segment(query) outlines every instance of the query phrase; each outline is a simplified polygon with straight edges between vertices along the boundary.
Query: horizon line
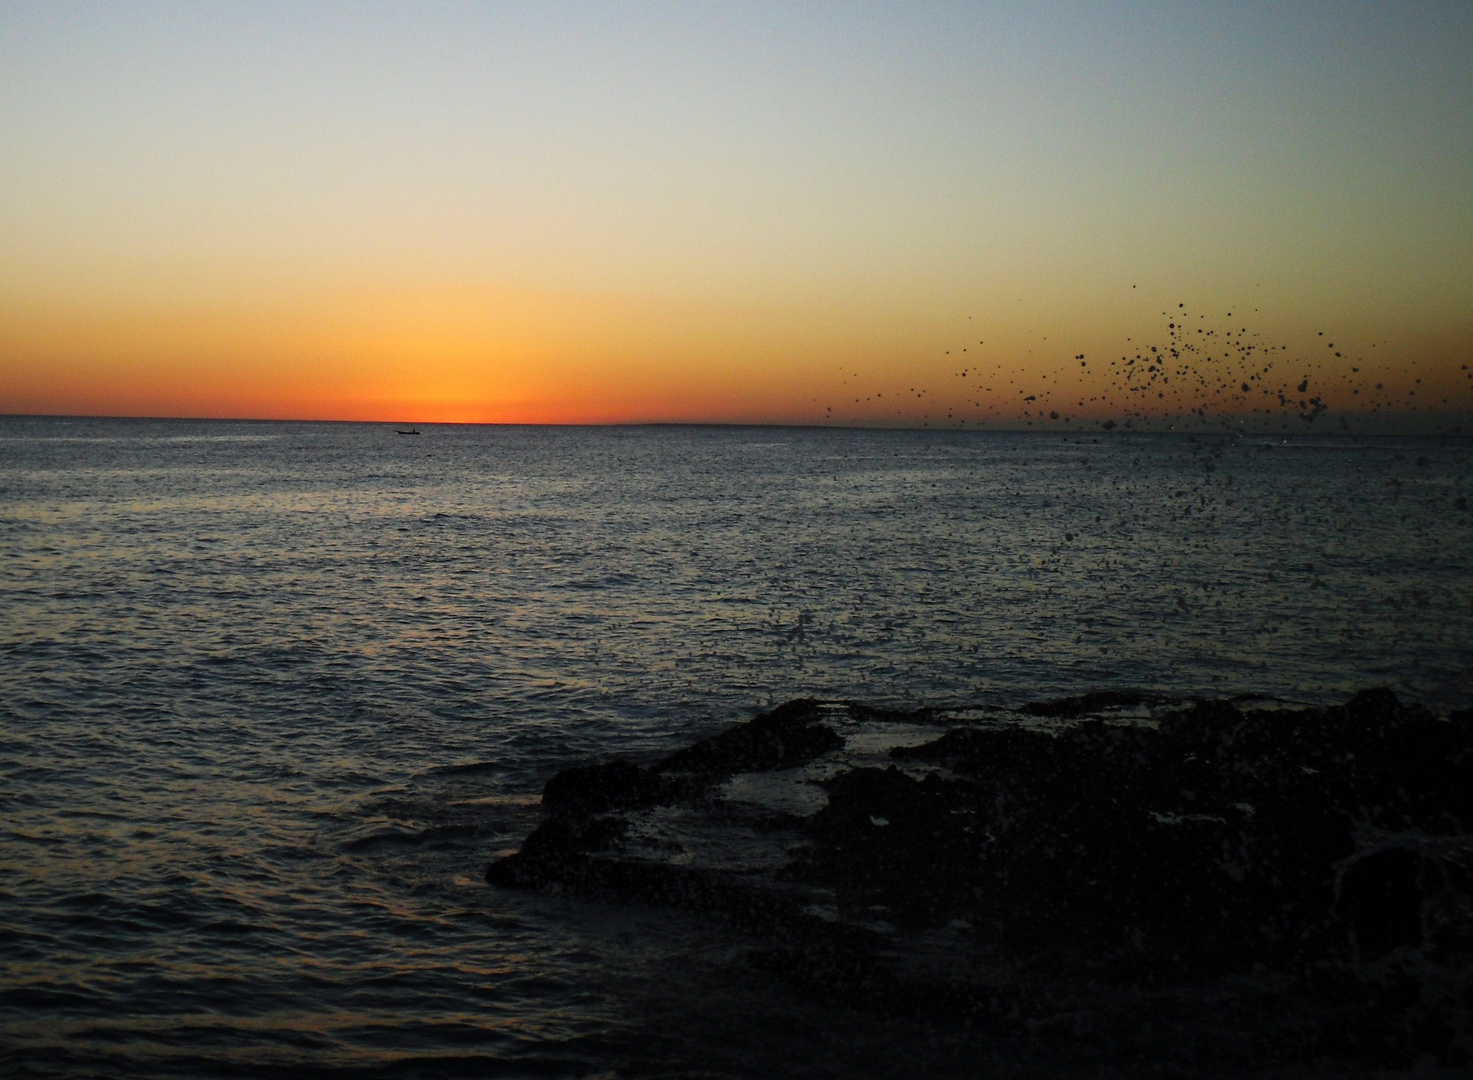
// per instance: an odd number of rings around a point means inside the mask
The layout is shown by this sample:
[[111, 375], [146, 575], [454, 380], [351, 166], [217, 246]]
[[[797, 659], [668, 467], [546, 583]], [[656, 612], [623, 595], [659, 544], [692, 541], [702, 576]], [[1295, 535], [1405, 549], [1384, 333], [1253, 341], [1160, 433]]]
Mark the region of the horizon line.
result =
[[[639, 420], [566, 422], [397, 420], [283, 417], [254, 417], [100, 414], [0, 413], [0, 421], [27, 420], [172, 422], [263, 424], [347, 424], [391, 427], [469, 428], [474, 427], [533, 428], [748, 428], [805, 430], [974, 432], [1113, 435], [1117, 434], [1294, 435], [1473, 437], [1473, 429], [1465, 435], [1463, 425], [1473, 428], [1473, 412], [1338, 413], [1339, 423], [1307, 423], [1295, 429], [1286, 422], [1291, 414], [1273, 417], [1232, 414], [1214, 419], [1141, 417], [1031, 423], [1022, 420], [979, 423], [894, 424], [881, 421], [840, 423], [826, 422], [707, 420]], [[1345, 422], [1352, 416], [1376, 430], [1352, 430]]]

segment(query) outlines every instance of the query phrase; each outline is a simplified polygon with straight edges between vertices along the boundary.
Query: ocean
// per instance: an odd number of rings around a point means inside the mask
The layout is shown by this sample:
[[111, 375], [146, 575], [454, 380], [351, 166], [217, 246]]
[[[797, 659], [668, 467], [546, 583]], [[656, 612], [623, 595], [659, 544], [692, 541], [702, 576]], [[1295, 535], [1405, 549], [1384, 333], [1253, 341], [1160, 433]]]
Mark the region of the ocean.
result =
[[663, 426], [594, 428], [423, 425], [415, 436], [378, 424], [71, 419], [0, 417], [0, 1071], [9, 1076], [809, 1076], [1144, 1075], [1150, 1068], [1047, 1040], [1023, 1041], [924, 1017], [887, 1017], [801, 990], [749, 964], [742, 932], [708, 917], [487, 886], [487, 861], [515, 849], [537, 821], [541, 785], [561, 768], [620, 755], [649, 759], [793, 697], [960, 709], [1105, 689], [1327, 705], [1372, 685], [1445, 713], [1473, 702], [1473, 439], [1320, 435], [1085, 434]]

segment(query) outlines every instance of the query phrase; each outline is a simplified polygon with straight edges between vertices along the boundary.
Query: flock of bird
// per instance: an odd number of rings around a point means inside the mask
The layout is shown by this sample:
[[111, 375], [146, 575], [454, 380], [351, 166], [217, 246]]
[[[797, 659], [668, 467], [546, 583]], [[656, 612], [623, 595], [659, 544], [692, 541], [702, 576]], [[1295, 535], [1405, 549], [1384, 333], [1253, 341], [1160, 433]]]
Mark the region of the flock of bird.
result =
[[939, 393], [919, 385], [900, 390], [860, 392], [860, 372], [847, 368], [841, 384], [858, 396], [826, 411], [828, 420], [921, 422], [924, 426], [1031, 426], [1070, 428], [1162, 427], [1282, 426], [1286, 422], [1316, 423], [1335, 401], [1342, 428], [1351, 430], [1350, 419], [1358, 415], [1424, 413], [1451, 415], [1473, 407], [1473, 372], [1463, 363], [1451, 388], [1445, 371], [1435, 390], [1411, 364], [1397, 367], [1394, 385], [1382, 364], [1374, 367], [1320, 331], [1306, 348], [1268, 341], [1229, 311], [1223, 320], [1192, 312], [1182, 303], [1161, 313], [1164, 325], [1155, 343], [1127, 341], [1119, 356], [1100, 360], [1079, 352], [1044, 372], [1009, 361], [981, 361], [985, 338], [946, 354], [976, 357], [952, 373], [955, 383]]

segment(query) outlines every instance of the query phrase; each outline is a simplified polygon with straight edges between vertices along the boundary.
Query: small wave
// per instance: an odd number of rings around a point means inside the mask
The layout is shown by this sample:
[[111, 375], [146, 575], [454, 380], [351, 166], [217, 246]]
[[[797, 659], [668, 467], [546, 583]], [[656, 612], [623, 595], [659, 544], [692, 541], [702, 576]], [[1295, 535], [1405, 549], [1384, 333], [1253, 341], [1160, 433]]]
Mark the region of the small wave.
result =
[[86, 1008], [95, 1001], [95, 995], [82, 990], [70, 990], [55, 986], [25, 986], [0, 990], [0, 1009], [11, 1009], [32, 1011], [74, 1009]]
[[405, 827], [390, 827], [376, 830], [370, 833], [342, 842], [339, 846], [340, 851], [353, 854], [368, 852], [387, 847], [416, 847], [424, 841], [424, 835], [421, 831]]
[[505, 768], [505, 763], [501, 761], [484, 761], [438, 767], [429, 771], [434, 774], [449, 776], [456, 775], [474, 775], [501, 770]]

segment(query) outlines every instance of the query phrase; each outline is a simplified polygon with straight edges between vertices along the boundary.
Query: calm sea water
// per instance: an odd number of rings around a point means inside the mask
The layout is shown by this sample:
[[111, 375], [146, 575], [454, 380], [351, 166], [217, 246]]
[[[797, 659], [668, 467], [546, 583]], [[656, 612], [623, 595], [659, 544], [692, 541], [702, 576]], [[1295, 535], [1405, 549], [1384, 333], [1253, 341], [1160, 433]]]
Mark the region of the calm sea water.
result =
[[1053, 1050], [818, 1003], [747, 967], [735, 932], [681, 915], [497, 892], [481, 881], [487, 859], [517, 845], [535, 820], [539, 786], [557, 768], [615, 753], [653, 754], [794, 695], [960, 706], [1117, 686], [1325, 702], [1378, 683], [1442, 709], [1473, 700], [1473, 445], [1466, 441], [1103, 436], [707, 428], [573, 429], [430, 427], [414, 438], [377, 425], [114, 421], [0, 418], [0, 1070], [9, 1075], [254, 1075], [277, 1069], [327, 1075], [1051, 1075], [1100, 1065], [1052, 1058]]

